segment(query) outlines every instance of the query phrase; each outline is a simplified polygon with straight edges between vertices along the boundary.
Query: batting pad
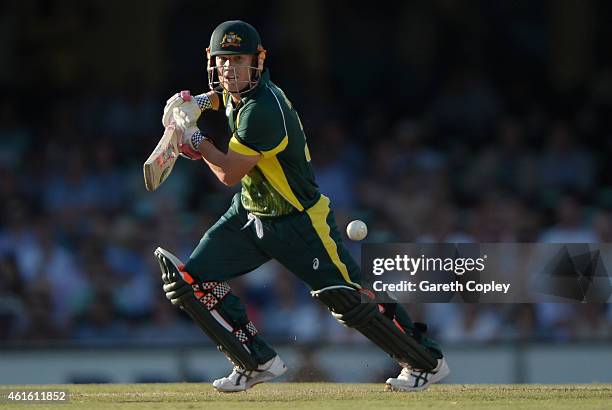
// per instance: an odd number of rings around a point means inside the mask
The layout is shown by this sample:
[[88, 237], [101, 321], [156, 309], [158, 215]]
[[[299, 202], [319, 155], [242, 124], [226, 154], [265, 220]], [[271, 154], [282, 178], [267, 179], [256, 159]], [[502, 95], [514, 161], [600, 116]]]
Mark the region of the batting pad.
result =
[[429, 350], [418, 343], [414, 336], [408, 333], [409, 329], [401, 329], [393, 320], [381, 313], [377, 303], [362, 303], [360, 293], [356, 290], [347, 286], [333, 286], [316, 291], [311, 292], [312, 296], [322, 301], [330, 310], [333, 316], [343, 324], [356, 329], [386, 352], [395, 360], [401, 363], [407, 363], [415, 369], [427, 371], [434, 369], [437, 365], [437, 359], [433, 357]]
[[255, 327], [250, 321], [246, 326], [235, 328], [223, 316], [216, 307], [230, 291], [229, 285], [225, 282], [210, 282], [196, 283], [188, 273], [181, 270], [184, 265], [175, 255], [162, 248], [157, 248], [154, 253], [159, 263], [164, 283], [163, 287], [168, 299], [187, 313], [192, 319], [217, 345], [218, 349], [224, 353], [232, 363], [246, 370], [254, 370], [258, 369], [258, 363], [246, 344], [257, 332]]

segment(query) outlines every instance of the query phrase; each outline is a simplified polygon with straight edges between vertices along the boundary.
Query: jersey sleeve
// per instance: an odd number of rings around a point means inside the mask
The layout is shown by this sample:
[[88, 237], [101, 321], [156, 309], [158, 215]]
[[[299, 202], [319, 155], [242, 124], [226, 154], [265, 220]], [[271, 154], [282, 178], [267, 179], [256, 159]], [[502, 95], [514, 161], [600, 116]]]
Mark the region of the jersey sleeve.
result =
[[254, 155], [261, 154], [266, 158], [277, 154], [283, 150], [287, 144], [287, 137], [284, 124], [284, 119], [279, 107], [273, 107], [254, 104], [255, 105], [245, 107], [238, 117], [236, 132], [232, 137], [230, 141], [229, 147], [234, 151], [244, 155]]

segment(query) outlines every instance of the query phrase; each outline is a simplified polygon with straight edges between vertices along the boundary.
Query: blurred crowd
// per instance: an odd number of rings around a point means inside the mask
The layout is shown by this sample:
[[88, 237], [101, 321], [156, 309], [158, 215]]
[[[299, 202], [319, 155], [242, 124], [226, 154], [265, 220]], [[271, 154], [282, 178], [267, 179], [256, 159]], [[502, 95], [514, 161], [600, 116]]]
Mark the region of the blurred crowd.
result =
[[[432, 86], [409, 95], [382, 92], [388, 85], [381, 80], [379, 89], [364, 88], [365, 98], [350, 98], [359, 92], [359, 80], [339, 67], [327, 78], [321, 78], [319, 99], [307, 94], [299, 78], [290, 79], [294, 55], [280, 52], [270, 58], [271, 74], [300, 112], [309, 141], [316, 177], [322, 192], [331, 198], [341, 231], [351, 219], [362, 218], [369, 225], [369, 241], [450, 242], [612, 242], [612, 121], [612, 69], [603, 65], [574, 93], [561, 95], [539, 80], [515, 78], [510, 86], [481, 68], [487, 65], [452, 61], [442, 77], [430, 78]], [[141, 165], [161, 134], [161, 111], [167, 98], [175, 91], [174, 83], [152, 89], [131, 75], [128, 87], [107, 88], [97, 85], [59, 94], [55, 89], [35, 98], [49, 102], [36, 116], [18, 109], [8, 97], [0, 99], [0, 343], [33, 343], [66, 342], [89, 345], [210, 343], [186, 316], [164, 299], [153, 250], [160, 245], [186, 259], [204, 232], [224, 212], [238, 187], [226, 188], [217, 182], [204, 164], [181, 159], [164, 185], [154, 193], [145, 192]], [[408, 307], [415, 318], [429, 323], [431, 334], [443, 343], [479, 342], [612, 340], [612, 305], [578, 304], [488, 305], [430, 304]], [[308, 289], [277, 263], [271, 262], [230, 284], [247, 305], [250, 316], [265, 337], [277, 341], [305, 343], [343, 342], [362, 343], [365, 339], [337, 324], [321, 304], [311, 299]], [[202, 126], [210, 129], [221, 147], [228, 142], [222, 116], [206, 113]], [[409, 86], [420, 77], [391, 68], [388, 75], [399, 75], [399, 87]], [[360, 245], [344, 239], [357, 259]], [[337, 77], [356, 86], [342, 88]]]
[[[235, 190], [216, 183], [204, 164], [180, 160], [168, 181], [155, 194], [144, 191], [141, 164], [160, 131], [158, 122], [163, 101], [131, 101], [126, 98], [114, 100], [105, 113], [76, 99], [56, 106], [55, 123], [40, 128], [19, 122], [11, 105], [3, 104], [0, 132], [2, 144], [0, 202], [3, 208], [0, 241], [1, 340], [25, 341], [70, 340], [86, 343], [167, 343], [203, 340], [197, 328], [164, 300], [153, 250], [160, 244], [186, 258], [206, 229], [222, 214]], [[423, 118], [388, 118], [376, 110], [356, 125], [338, 118], [327, 120], [308, 131], [316, 175], [321, 191], [331, 197], [341, 229], [353, 218], [362, 218], [369, 224], [371, 241], [484, 242], [610, 242], [612, 238], [611, 194], [604, 171], [609, 147], [601, 144], [602, 139], [588, 140], [581, 121], [547, 119], [543, 113], [530, 113], [528, 117], [508, 116], [502, 109], [473, 111], [493, 116], [477, 121], [490, 124], [478, 138], [457, 137], [441, 128], [445, 123], [471, 97], [458, 95], [451, 99], [440, 95]], [[608, 305], [541, 305], [493, 306], [434, 304], [410, 307], [415, 317], [429, 321], [433, 333], [443, 341], [570, 340], [612, 338], [612, 312]], [[308, 294], [308, 290], [279, 264], [270, 263], [232, 284], [248, 306], [252, 318], [264, 334], [274, 339], [310, 342], [321, 340], [350, 340], [357, 337], [343, 329]], [[71, 120], [76, 107], [81, 115], [104, 116], [97, 132], [106, 132], [113, 137], [98, 138], [76, 133]], [[142, 130], [132, 129], [134, 115], [142, 115]], [[483, 108], [501, 99], [491, 90]], [[598, 122], [597, 105], [584, 115]], [[358, 259], [358, 245], [347, 240], [347, 245]], [[373, 134], [356, 139], [355, 131], [364, 129]]]

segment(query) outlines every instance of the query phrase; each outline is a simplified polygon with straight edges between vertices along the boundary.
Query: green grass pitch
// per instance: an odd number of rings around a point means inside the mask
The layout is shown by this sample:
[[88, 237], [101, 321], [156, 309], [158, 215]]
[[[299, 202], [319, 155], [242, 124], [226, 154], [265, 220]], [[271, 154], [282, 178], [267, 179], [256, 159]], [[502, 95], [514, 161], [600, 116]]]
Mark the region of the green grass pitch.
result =
[[24, 390], [61, 389], [69, 391], [69, 402], [62, 404], [37, 404], [32, 407], [28, 404], [14, 404], [0, 403], [0, 408], [24, 408], [61, 410], [65, 408], [94, 410], [99, 409], [238, 409], [242, 410], [255, 409], [348, 409], [352, 410], [369, 409], [514, 409], [570, 409], [575, 410], [598, 409], [612, 409], [612, 385], [606, 384], [571, 385], [436, 385], [424, 392], [414, 393], [386, 392], [383, 384], [291, 383], [260, 384], [247, 392], [226, 394], [218, 393], [208, 384], [180, 383], [176, 384], [120, 384], [86, 385], [24, 386], [0, 386], [4, 394], [9, 390]]

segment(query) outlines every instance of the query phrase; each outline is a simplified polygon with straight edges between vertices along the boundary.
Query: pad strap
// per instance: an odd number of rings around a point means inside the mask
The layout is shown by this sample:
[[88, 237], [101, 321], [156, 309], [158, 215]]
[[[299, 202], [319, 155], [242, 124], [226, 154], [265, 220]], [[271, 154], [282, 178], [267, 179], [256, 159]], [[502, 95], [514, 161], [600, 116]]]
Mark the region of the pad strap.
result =
[[246, 325], [241, 327], [237, 329], [233, 332], [237, 339], [243, 344], [248, 342], [251, 338], [255, 336], [258, 332], [254, 324], [250, 320]]
[[200, 284], [192, 284], [194, 294], [199, 301], [210, 311], [214, 309], [220, 301], [224, 299], [230, 292], [230, 287], [228, 283], [224, 281], [221, 282], [217, 281], [212, 281], [208, 282], [204, 282]]

